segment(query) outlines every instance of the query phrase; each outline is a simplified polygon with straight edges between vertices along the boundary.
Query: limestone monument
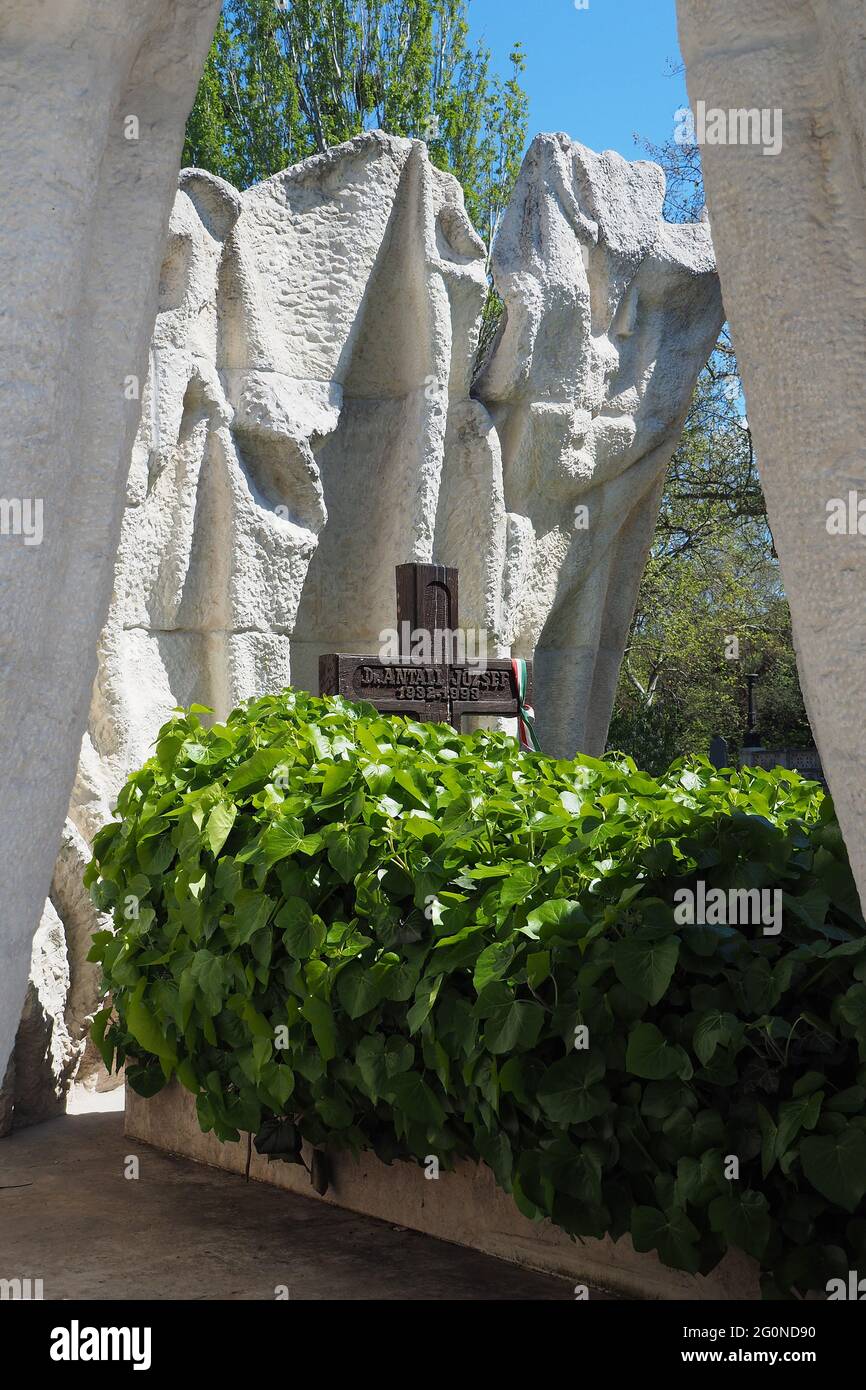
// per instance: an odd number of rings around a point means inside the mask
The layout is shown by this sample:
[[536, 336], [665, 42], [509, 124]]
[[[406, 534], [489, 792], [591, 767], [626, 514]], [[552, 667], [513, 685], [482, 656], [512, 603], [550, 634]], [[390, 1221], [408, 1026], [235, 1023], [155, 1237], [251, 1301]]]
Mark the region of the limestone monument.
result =
[[[169, 229], [141, 425], [134, 447], [112, 602], [100, 643], [99, 668], [70, 816], [89, 835], [103, 822], [125, 776], [144, 759], [172, 706], [196, 700], [224, 714], [240, 699], [295, 683], [316, 689], [318, 672], [309, 655], [352, 640], [372, 642], [393, 611], [393, 555], [431, 550], [447, 403], [426, 384], [456, 360], [462, 375], [454, 389], [466, 393], [482, 293], [481, 245], [465, 218], [459, 184], [432, 168], [424, 144], [371, 133], [306, 161], [242, 193], [203, 171], [183, 170]], [[442, 227], [471, 255], [468, 273]], [[458, 283], [455, 306], [445, 286], [447, 276]], [[350, 574], [346, 555], [359, 557], [358, 571]], [[442, 258], [457, 254], [456, 270]]]
[[158, 310], [143, 398], [142, 422], [133, 449], [112, 603], [100, 642], [98, 675], [70, 814], [87, 836], [104, 823], [119, 787], [130, 771], [148, 757], [158, 730], [174, 705], [196, 701], [225, 711], [253, 692], [286, 685], [290, 677], [288, 642], [307, 565], [325, 518], [321, 484], [308, 436], [318, 423], [312, 411], [299, 409], [300, 385], [273, 349], [280, 340], [268, 330], [269, 302], [247, 244], [235, 233], [243, 199], [229, 184], [201, 171], [182, 172], [160, 277]]
[[[315, 276], [317, 310], [330, 326], [321, 349], [321, 375], [331, 379], [339, 396], [339, 420], [317, 450], [328, 517], [304, 587], [292, 641], [293, 680], [302, 688], [317, 689], [319, 655], [334, 650], [366, 651], [377, 645], [379, 632], [393, 623], [394, 564], [399, 562], [450, 563], [447, 555], [434, 555], [437, 516], [442, 505], [445, 441], [459, 418], [482, 411], [469, 395], [486, 287], [484, 246], [466, 217], [460, 184], [431, 165], [425, 144], [371, 133], [331, 152], [329, 180], [315, 208], [308, 205], [310, 181], [318, 177], [316, 159], [280, 175], [290, 228], [310, 224], [309, 242], [319, 248], [329, 276], [321, 284], [321, 263], [287, 263], [287, 299], [303, 296], [311, 274]], [[302, 323], [285, 320], [285, 332], [305, 332]], [[461, 568], [465, 595], [471, 567]], [[479, 555], [484, 553], [484, 537], [476, 537]], [[275, 233], [281, 240], [287, 233], [275, 223]], [[485, 515], [486, 497], [475, 520]]]
[[[563, 754], [603, 745], [621, 653], [655, 521], [662, 480], [695, 382], [721, 321], [708, 225], [671, 226], [662, 219], [663, 176], [656, 166], [593, 153], [562, 135], [538, 137], [529, 152], [497, 243], [493, 270], [505, 307], [501, 331], [477, 377], [474, 368], [486, 283], [483, 246], [467, 220], [459, 183], [431, 165], [425, 144], [370, 132], [240, 192], [203, 171], [183, 171], [168, 229], [140, 425], [134, 444], [114, 583], [61, 861], [84, 869], [87, 840], [107, 818], [124, 777], [147, 757], [157, 730], [177, 703], [202, 702], [223, 715], [242, 698], [293, 684], [317, 690], [320, 655], [334, 652], [334, 688], [343, 688], [341, 653], [373, 653], [393, 620], [394, 565], [459, 569], [462, 621], [490, 636], [484, 681], [461, 665], [459, 689], [431, 678], [418, 698], [427, 718], [517, 714], [512, 657], [541, 663], [535, 696], [544, 751]], [[51, 909], [66, 928], [70, 962], [83, 954], [90, 927], [64, 905], [69, 871], [55, 881]], [[354, 668], [377, 680], [388, 666], [372, 655]], [[65, 1047], [56, 1093], [73, 1065]]]
[[866, 749], [861, 734], [866, 686], [866, 409], [862, 387], [866, 362], [863, 303], [866, 292], [866, 225], [863, 218], [866, 66], [866, 31], [863, 0], [729, 0], [677, 0], [692, 112], [708, 133], [701, 153], [725, 302], [742, 376], [772, 531], [791, 612], [802, 690], [861, 896], [866, 903]]
[[[0, 1077], [4, 1072], [22, 1009], [34, 934], [51, 881], [96, 668], [96, 642], [108, 608], [123, 505], [123, 487], [140, 410], [134, 380], [143, 382], [156, 304], [157, 277], [176, 181], [186, 119], [219, 12], [219, 0], [5, 0], [0, 15], [0, 184], [5, 192], [0, 220], [0, 258], [4, 268], [3, 331], [0, 346], [0, 406], [4, 425], [0, 451], [4, 522], [0, 545], [0, 589], [3, 593], [0, 830], [5, 862], [3, 914], [0, 923]], [[38, 521], [39, 525], [6, 526], [6, 518]]]

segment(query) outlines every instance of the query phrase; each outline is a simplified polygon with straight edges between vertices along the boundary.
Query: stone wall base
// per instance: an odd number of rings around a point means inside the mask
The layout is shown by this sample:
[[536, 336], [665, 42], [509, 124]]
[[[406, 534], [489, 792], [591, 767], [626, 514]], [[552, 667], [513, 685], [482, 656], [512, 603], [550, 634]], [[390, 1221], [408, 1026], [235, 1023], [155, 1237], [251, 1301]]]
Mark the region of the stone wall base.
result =
[[[548, 1223], [533, 1223], [520, 1214], [509, 1195], [499, 1189], [489, 1168], [466, 1161], [434, 1180], [427, 1179], [421, 1167], [401, 1161], [387, 1167], [370, 1153], [357, 1160], [346, 1154], [330, 1158], [330, 1186], [324, 1198], [316, 1194], [303, 1167], [260, 1157], [253, 1149], [250, 1177], [316, 1201], [322, 1201], [484, 1252], [519, 1265], [629, 1297], [668, 1300], [724, 1300], [760, 1298], [757, 1264], [738, 1252], [729, 1253], [709, 1277], [691, 1276], [665, 1267], [654, 1254], [636, 1254], [629, 1239], [573, 1241]], [[229, 1172], [244, 1173], [247, 1157], [247, 1142], [225, 1144], [199, 1130], [193, 1097], [175, 1082], [147, 1100], [126, 1088], [126, 1134], [158, 1148]]]

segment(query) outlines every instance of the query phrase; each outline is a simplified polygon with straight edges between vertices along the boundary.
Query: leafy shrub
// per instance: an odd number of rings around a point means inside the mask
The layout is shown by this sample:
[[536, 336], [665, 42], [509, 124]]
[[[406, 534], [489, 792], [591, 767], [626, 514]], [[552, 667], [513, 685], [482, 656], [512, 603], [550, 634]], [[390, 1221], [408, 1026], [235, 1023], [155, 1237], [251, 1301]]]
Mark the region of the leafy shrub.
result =
[[[96, 838], [88, 879], [99, 907], [113, 911], [117, 931], [97, 933], [91, 958], [101, 961], [116, 1015], [101, 1010], [93, 1029], [108, 1064], [130, 1058], [129, 1084], [150, 1095], [174, 1075], [196, 1096], [200, 1124], [226, 1141], [256, 1131], [260, 1149], [298, 1159], [301, 1136], [319, 1149], [373, 1149], [383, 1159], [481, 1157], [529, 1217], [547, 1216], [571, 1235], [624, 1235], [679, 1269], [708, 1272], [731, 1246], [760, 1259], [768, 1296], [787, 1296], [866, 1264], [866, 933], [838, 827], [820, 789], [786, 770], [717, 773], [706, 761], [675, 764], [658, 780], [639, 773], [629, 759], [557, 761], [521, 752], [508, 737], [383, 718], [371, 708], [289, 692], [256, 701], [206, 730], [195, 708], [163, 727], [153, 759], [123, 788], [116, 820]], [[702, 879], [709, 889], [780, 889], [784, 928], [681, 925], [677, 891]]]
[[[659, 702], [648, 708], [615, 707], [608, 734], [607, 749], [632, 758], [642, 770], [653, 776], [663, 774], [678, 755], [691, 751], [685, 741], [690, 731], [684, 730], [681, 713], [673, 702]], [[709, 741], [691, 745], [696, 753], [705, 754], [709, 746]]]

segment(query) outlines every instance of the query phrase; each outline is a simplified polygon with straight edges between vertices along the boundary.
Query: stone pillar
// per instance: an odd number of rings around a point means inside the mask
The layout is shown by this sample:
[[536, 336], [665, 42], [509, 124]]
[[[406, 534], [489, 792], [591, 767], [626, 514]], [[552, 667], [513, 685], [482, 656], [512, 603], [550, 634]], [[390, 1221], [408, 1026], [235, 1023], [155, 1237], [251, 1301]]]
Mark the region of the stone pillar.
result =
[[[701, 152], [725, 304], [738, 357], [771, 525], [790, 607], [803, 694], [861, 894], [866, 894], [866, 754], [862, 731], [866, 691], [866, 515], [858, 532], [857, 501], [866, 498], [866, 221], [864, 214], [866, 31], [861, 0], [677, 0], [692, 111], [702, 102], [706, 129], [726, 134], [728, 143], [705, 143]], [[730, 142], [745, 112], [760, 136], [756, 143]]]
[[144, 383], [162, 250], [176, 183], [185, 123], [219, 11], [219, 0], [5, 0], [0, 18], [0, 184], [5, 192], [0, 218], [0, 260], [5, 268], [0, 349], [0, 475], [2, 482], [0, 685], [0, 835], [5, 861], [3, 910], [0, 919], [0, 1075], [5, 1067], [24, 1001], [33, 934], [42, 913], [56, 858], [96, 669], [96, 641], [109, 603], [130, 453], [140, 411], [131, 377]]

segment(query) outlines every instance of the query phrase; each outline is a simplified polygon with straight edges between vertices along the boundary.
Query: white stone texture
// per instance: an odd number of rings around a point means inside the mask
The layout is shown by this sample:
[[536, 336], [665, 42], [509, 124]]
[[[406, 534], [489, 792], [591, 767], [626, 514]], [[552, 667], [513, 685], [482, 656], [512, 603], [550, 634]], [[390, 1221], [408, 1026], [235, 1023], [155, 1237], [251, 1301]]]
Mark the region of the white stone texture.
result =
[[64, 929], [52, 903], [48, 899], [40, 923], [32, 939], [30, 973], [24, 1006], [18, 1026], [12, 1062], [5, 1079], [3, 1090], [12, 1092], [9, 1097], [0, 1094], [0, 1114], [5, 1115], [5, 1124], [0, 1131], [49, 1118], [63, 1112], [64, 1098], [77, 1058], [77, 1049], [64, 1024], [65, 1004], [70, 985]]
[[[707, 224], [670, 225], [661, 218], [665, 182], [657, 166], [594, 153], [560, 135], [538, 137], [528, 154], [496, 245], [493, 271], [506, 308], [502, 327], [473, 391], [473, 367], [486, 288], [483, 246], [467, 221], [458, 182], [432, 167], [424, 144], [372, 131], [239, 193], [202, 171], [184, 170], [170, 226], [140, 432], [135, 444], [112, 606], [100, 645], [99, 671], [71, 816], [91, 836], [128, 773], [147, 756], [157, 730], [175, 704], [198, 701], [224, 715], [239, 699], [293, 683], [316, 690], [318, 654], [327, 650], [373, 650], [395, 618], [394, 565], [407, 559], [460, 565], [462, 622], [488, 631], [495, 651], [534, 655], [540, 668], [536, 701], [548, 751], [567, 754], [604, 741], [621, 653], [655, 520], [662, 481], [698, 373], [721, 325], [721, 307]], [[574, 527], [577, 502], [589, 506], [589, 529]]]
[[116, 1087], [122, 1078], [108, 1078], [96, 1048], [87, 1036], [87, 1027], [99, 1003], [99, 967], [87, 961], [93, 930], [110, 925], [109, 919], [95, 912], [81, 878], [90, 855], [87, 843], [67, 819], [51, 886], [51, 892], [32, 942], [29, 981], [12, 1054], [0, 1093], [0, 1133], [63, 1113], [67, 1091], [74, 1077], [85, 1088], [98, 1089]]
[[466, 220], [459, 184], [432, 168], [424, 145], [371, 132], [240, 193], [203, 171], [184, 170], [171, 219], [139, 434], [134, 447], [112, 604], [100, 642], [100, 666], [70, 815], [88, 837], [104, 822], [124, 778], [148, 756], [156, 733], [176, 704], [197, 701], [224, 715], [241, 699], [295, 683], [316, 689], [318, 652], [358, 642], [366, 650], [394, 615], [394, 563], [431, 556], [450, 392], [469, 410], [484, 412], [467, 398], [484, 289], [483, 248]]
[[[274, 218], [270, 234], [288, 241], [310, 334], [321, 333], [321, 373], [329, 373], [340, 409], [339, 424], [317, 449], [328, 519], [302, 595], [292, 646], [294, 683], [313, 690], [318, 689], [318, 655], [327, 651], [377, 651], [380, 631], [395, 626], [395, 563], [432, 561], [443, 471], [445, 436], [458, 419], [484, 413], [468, 396], [486, 286], [483, 245], [466, 218], [460, 184], [431, 165], [424, 144], [372, 134], [309, 161], [250, 192], [260, 205], [280, 199], [283, 223]], [[286, 314], [286, 333], [304, 331], [300, 316]]]
[[[219, 10], [219, 0], [5, 0], [0, 18], [0, 188], [0, 257], [4, 272], [0, 382], [0, 475], [4, 499], [42, 499], [45, 532], [41, 545], [25, 545], [21, 536], [0, 537], [0, 591], [3, 595], [0, 826], [6, 868], [0, 940], [0, 1073], [5, 1066], [21, 1014], [34, 931], [50, 884], [95, 674], [97, 638], [107, 613], [123, 506], [123, 486], [139, 414], [139, 402], [124, 398], [124, 381], [129, 374], [144, 379], [156, 301], [157, 276], [177, 176], [184, 126]], [[139, 139], [129, 141], [127, 116], [137, 117]]]
[[244, 696], [289, 684], [289, 639], [307, 566], [325, 516], [318, 471], [309, 441], [311, 432], [337, 418], [324, 401], [305, 402], [297, 380], [284, 372], [285, 354], [270, 328], [270, 306], [248, 243], [237, 226], [243, 199], [230, 185], [202, 171], [183, 171], [170, 222], [140, 428], [134, 446], [111, 608], [100, 640], [99, 667], [71, 815], [88, 836], [103, 822], [126, 775], [150, 755], [155, 737], [174, 705], [199, 701], [224, 714]]
[[864, 216], [864, 93], [866, 89], [866, 11], [862, 0], [733, 0], [722, 6], [703, 0], [679, 0], [678, 13], [692, 109], [702, 100], [708, 109], [782, 111], [782, 149], [772, 156], [756, 144], [705, 144], [701, 151], [725, 302], [742, 377], [771, 527], [790, 606], [803, 694], [863, 902], [866, 892], [866, 750], [861, 732], [866, 694], [866, 534], [828, 535], [827, 501], [854, 493], [866, 498], [866, 312], [866, 220]]
[[664, 175], [653, 162], [629, 163], [612, 151], [599, 155], [561, 134], [537, 136], [530, 148], [495, 245], [492, 271], [506, 310], [499, 335], [475, 388], [494, 420], [501, 455], [506, 549], [498, 635], [505, 648], [535, 660], [535, 705], [541, 747], [555, 757], [603, 751], [624, 646], [655, 525], [666, 469], [678, 440], [697, 376], [713, 347], [723, 316], [708, 224], [673, 224], [663, 220]]

